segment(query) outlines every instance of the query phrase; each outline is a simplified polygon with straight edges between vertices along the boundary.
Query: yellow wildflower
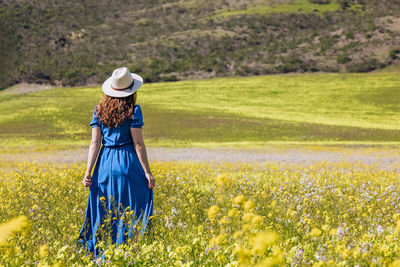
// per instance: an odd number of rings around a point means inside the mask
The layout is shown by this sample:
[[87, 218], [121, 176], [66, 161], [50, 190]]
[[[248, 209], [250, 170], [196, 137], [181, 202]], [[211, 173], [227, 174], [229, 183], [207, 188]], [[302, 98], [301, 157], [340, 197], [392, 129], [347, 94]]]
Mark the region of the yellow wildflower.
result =
[[324, 261], [320, 261], [312, 265], [314, 267], [318, 267], [325, 266], [325, 262]]
[[389, 263], [389, 267], [400, 267], [400, 260], [396, 260], [390, 264]]
[[344, 249], [341, 254], [342, 258], [346, 260], [350, 255], [350, 250], [346, 249]]
[[243, 195], [240, 195], [236, 196], [236, 197], [232, 199], [232, 203], [235, 205], [239, 205], [243, 202], [245, 201], [245, 197]]
[[243, 232], [239, 231], [237, 231], [233, 234], [233, 238], [236, 239], [237, 239], [243, 235]]
[[245, 202], [243, 208], [246, 210], [250, 210], [254, 209], [255, 205], [253, 201], [249, 200]]
[[320, 236], [322, 232], [321, 230], [317, 228], [313, 228], [310, 233], [310, 236], [315, 237], [316, 237]]
[[361, 254], [359, 250], [357, 249], [359, 248], [355, 248], [352, 254], [353, 258], [355, 259], [359, 258]]
[[396, 223], [396, 227], [397, 231], [399, 231], [400, 233], [400, 220], [397, 220]]
[[334, 266], [335, 265], [335, 261], [331, 259], [327, 261], [327, 265], [330, 266]]
[[248, 249], [239, 245], [237, 245], [234, 249], [234, 254], [235, 252], [238, 256], [239, 260], [239, 264], [242, 265], [246, 265], [250, 263], [250, 261], [251, 251]]
[[217, 185], [220, 186], [229, 185], [231, 181], [227, 174], [221, 174], [217, 176], [215, 180]]
[[234, 209], [230, 209], [228, 212], [228, 215], [229, 217], [233, 217], [239, 214], [239, 210], [235, 208], [232, 208]]
[[208, 218], [212, 220], [216, 218], [219, 211], [219, 207], [216, 205], [211, 206], [208, 210]]
[[220, 234], [217, 236], [212, 238], [209, 243], [210, 245], [211, 246], [216, 245], [220, 245], [225, 243], [226, 241], [226, 236], [222, 234]]
[[262, 216], [258, 215], [256, 215], [252, 218], [251, 222], [256, 225], [260, 224], [264, 221], [263, 220]]
[[263, 255], [268, 247], [273, 244], [277, 242], [279, 239], [279, 235], [276, 233], [272, 231], [271, 232], [267, 231], [263, 231], [258, 233], [250, 238], [249, 243], [252, 248], [252, 251], [254, 254]]
[[334, 228], [330, 230], [329, 233], [331, 235], [336, 235], [337, 231], [338, 230]]
[[20, 232], [27, 228], [29, 224], [28, 219], [26, 216], [19, 216], [5, 223], [1, 224], [0, 225], [0, 245], [5, 245], [7, 242], [8, 237], [9, 237], [14, 233]]
[[223, 218], [218, 221], [218, 222], [220, 225], [229, 224], [229, 221], [227, 217], [225, 215]]
[[46, 258], [48, 255], [48, 248], [46, 244], [42, 245], [41, 245], [39, 249], [39, 256], [42, 258]]
[[243, 214], [242, 219], [244, 222], [248, 222], [252, 221], [253, 217], [254, 219], [255, 214], [250, 212], [247, 212]]

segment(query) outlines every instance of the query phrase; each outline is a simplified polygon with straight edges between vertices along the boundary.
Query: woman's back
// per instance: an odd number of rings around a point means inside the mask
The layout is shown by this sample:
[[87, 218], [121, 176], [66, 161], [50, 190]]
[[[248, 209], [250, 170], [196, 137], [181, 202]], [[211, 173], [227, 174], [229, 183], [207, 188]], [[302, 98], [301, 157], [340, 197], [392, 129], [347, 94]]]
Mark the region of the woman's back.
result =
[[93, 113], [92, 121], [90, 123], [91, 127], [100, 127], [103, 137], [102, 142], [103, 146], [107, 147], [116, 146], [120, 146], [134, 143], [133, 142], [130, 129], [131, 128], [142, 128], [143, 124], [143, 119], [141, 109], [139, 105], [135, 105], [134, 112], [132, 118], [126, 119], [122, 124], [117, 127], [113, 128], [106, 127], [101, 123], [100, 118], [98, 120], [96, 117], [97, 110], [95, 109]]
[[[142, 112], [139, 105], [135, 105], [136, 101], [136, 92], [143, 83], [143, 79], [138, 75], [130, 72], [124, 67], [115, 70], [112, 76], [103, 83], [102, 89], [105, 95], [94, 110], [90, 124], [92, 128], [92, 138], [89, 150], [87, 169], [82, 183], [90, 188], [85, 217], [77, 242], [85, 247], [97, 257], [104, 251], [98, 246], [98, 240], [107, 240], [110, 236], [113, 242], [117, 245], [134, 236], [138, 230], [143, 235], [150, 227], [153, 208], [153, 188], [155, 184], [155, 179], [151, 174], [141, 130], [131, 128], [142, 128], [143, 124]], [[108, 215], [114, 219], [109, 227], [103, 228], [107, 221]], [[103, 145], [100, 149], [100, 139]]]

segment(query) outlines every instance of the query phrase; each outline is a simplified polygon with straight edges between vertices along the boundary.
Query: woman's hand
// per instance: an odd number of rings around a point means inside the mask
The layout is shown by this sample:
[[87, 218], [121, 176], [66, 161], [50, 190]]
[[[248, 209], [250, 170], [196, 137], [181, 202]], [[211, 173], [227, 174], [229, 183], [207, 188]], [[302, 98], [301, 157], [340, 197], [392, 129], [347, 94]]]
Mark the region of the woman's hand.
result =
[[145, 174], [148, 181], [148, 185], [149, 189], [153, 189], [155, 185], [155, 179], [151, 173], [147, 173]]
[[86, 174], [83, 179], [83, 183], [85, 187], [90, 187], [92, 183], [91, 175], [90, 174]]

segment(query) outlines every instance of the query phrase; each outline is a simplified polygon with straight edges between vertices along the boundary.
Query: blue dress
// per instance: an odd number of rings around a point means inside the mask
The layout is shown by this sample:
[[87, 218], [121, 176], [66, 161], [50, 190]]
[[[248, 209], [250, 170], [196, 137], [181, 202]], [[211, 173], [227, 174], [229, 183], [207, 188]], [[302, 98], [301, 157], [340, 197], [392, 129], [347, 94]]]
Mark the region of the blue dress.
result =
[[[148, 188], [148, 181], [146, 177], [133, 145], [130, 128], [142, 128], [143, 124], [143, 119], [141, 110], [139, 105], [135, 105], [134, 112], [132, 118], [128, 118], [125, 122], [116, 128], [110, 128], [106, 127], [95, 117], [96, 113], [96, 107], [93, 113], [92, 121], [90, 123], [91, 127], [100, 127], [102, 134], [102, 145], [93, 171], [85, 218], [84, 222], [80, 231], [77, 244], [85, 247], [90, 251], [94, 252], [95, 257], [99, 257], [99, 250], [96, 246], [97, 241], [102, 239], [100, 234], [99, 228], [103, 221], [107, 216], [111, 218], [110, 224], [112, 242], [117, 245], [122, 243], [127, 239], [133, 237], [134, 234], [138, 232], [142, 235], [150, 231], [151, 218], [153, 210], [153, 190]], [[129, 222], [126, 221], [129, 216]]]

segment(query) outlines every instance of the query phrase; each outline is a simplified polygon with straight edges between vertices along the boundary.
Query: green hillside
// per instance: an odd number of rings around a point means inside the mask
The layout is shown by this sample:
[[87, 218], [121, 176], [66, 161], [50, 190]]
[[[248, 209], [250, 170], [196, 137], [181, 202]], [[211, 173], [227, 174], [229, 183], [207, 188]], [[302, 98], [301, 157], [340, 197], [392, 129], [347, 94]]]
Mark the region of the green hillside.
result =
[[[138, 93], [138, 102], [142, 107], [145, 121], [144, 134], [148, 144], [152, 146], [258, 146], [270, 143], [310, 143], [331, 144], [335, 143], [366, 144], [400, 144], [400, 107], [398, 103], [400, 96], [400, 76], [396, 73], [371, 73], [369, 74], [293, 74], [252, 77], [239, 77], [163, 83], [145, 83]], [[0, 92], [0, 145], [36, 145], [41, 144], [80, 145], [89, 143], [90, 133], [89, 123], [94, 107], [102, 96], [100, 87], [69, 87], [30, 92], [21, 88], [11, 88]]]
[[185, 80], [229, 76], [245, 76], [293, 72], [367, 72], [397, 63], [400, 50], [400, 5], [395, 1], [367, 0], [215, 0], [211, 1], [175, 0], [128, 1], [122, 0], [72, 0], [68, 1], [50, 0], [0, 0], [0, 27], [2, 34], [0, 41], [0, 89], [21, 82], [76, 86], [101, 83], [115, 68], [124, 65], [142, 74], [147, 82]]

